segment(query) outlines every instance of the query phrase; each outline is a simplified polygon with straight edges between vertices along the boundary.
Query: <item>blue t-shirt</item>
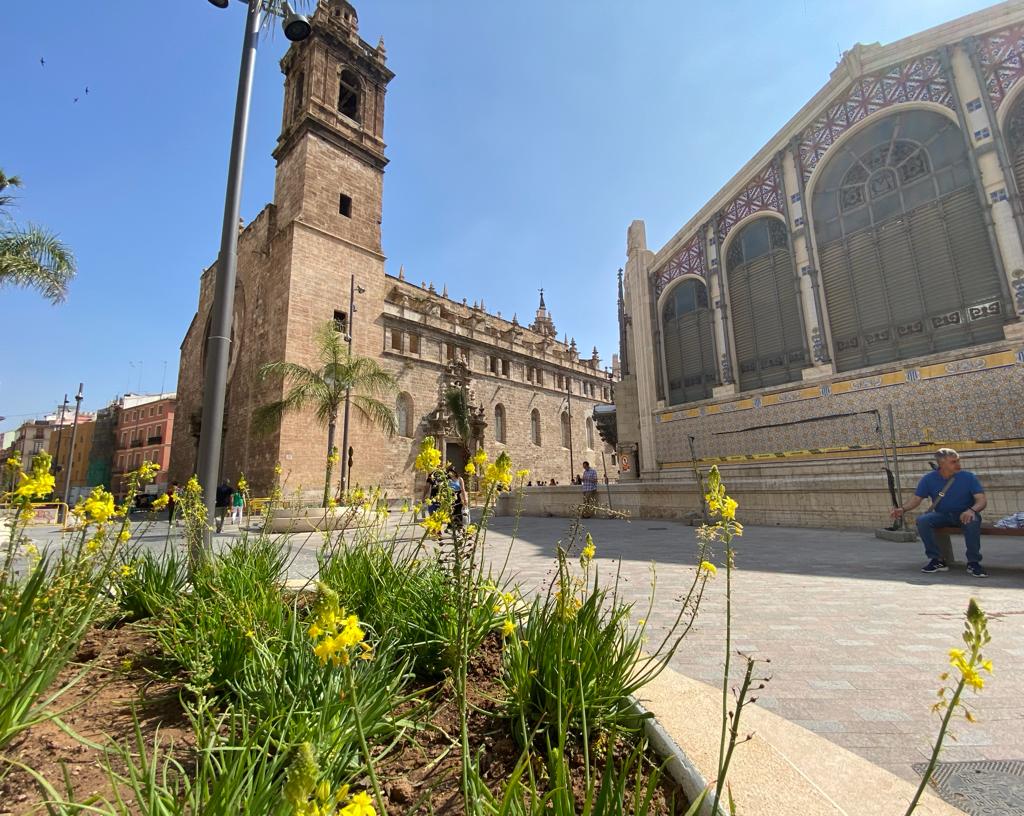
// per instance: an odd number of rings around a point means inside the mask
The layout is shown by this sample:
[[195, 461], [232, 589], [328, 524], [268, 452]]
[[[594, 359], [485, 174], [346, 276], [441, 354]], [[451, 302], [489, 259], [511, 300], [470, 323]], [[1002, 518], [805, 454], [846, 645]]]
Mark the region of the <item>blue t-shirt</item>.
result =
[[[973, 505], [975, 495], [985, 492], [982, 485], [975, 475], [968, 471], [960, 471], [955, 475], [955, 479], [946, 492], [939, 505], [938, 512], [959, 514]], [[938, 495], [949, 479], [941, 476], [938, 470], [933, 470], [920, 480], [915, 492], [918, 497], [925, 498], [932, 498], [933, 505]]]

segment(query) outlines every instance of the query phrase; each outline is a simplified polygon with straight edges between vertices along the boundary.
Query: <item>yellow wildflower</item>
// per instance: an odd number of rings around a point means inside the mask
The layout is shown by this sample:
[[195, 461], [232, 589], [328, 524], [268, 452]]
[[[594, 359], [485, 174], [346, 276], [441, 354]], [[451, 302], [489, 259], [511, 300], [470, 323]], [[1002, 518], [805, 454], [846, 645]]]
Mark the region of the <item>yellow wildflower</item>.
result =
[[118, 543], [125, 543], [130, 540], [131, 536], [131, 531], [126, 525], [118, 534], [117, 539]]
[[420, 451], [415, 460], [415, 467], [419, 472], [429, 473], [439, 469], [441, 464], [441, 452], [434, 447], [434, 438], [431, 436], [426, 436], [422, 442]]
[[515, 474], [516, 479], [521, 480], [521, 481], [527, 479], [530, 473], [529, 469], [518, 469]]
[[717, 567], [712, 563], [708, 561], [702, 561], [699, 568], [700, 571], [708, 573], [709, 577], [714, 577], [717, 573]]
[[371, 797], [365, 791], [361, 791], [353, 796], [349, 804], [344, 807], [340, 812], [340, 816], [376, 816], [376, 812], [373, 806]]
[[152, 510], [158, 512], [166, 509], [169, 502], [169, 498], [167, 494], [162, 494], [154, 500], [151, 506]]
[[43, 451], [35, 455], [32, 460], [32, 464], [30, 473], [19, 472], [20, 485], [13, 492], [13, 499], [17, 500], [30, 501], [34, 499], [42, 499], [47, 497], [52, 493], [55, 483], [54, 477], [50, 472], [52, 460], [48, 452]]
[[738, 506], [738, 502], [728, 496], [725, 496], [721, 510], [721, 515], [724, 520], [734, 520], [735, 516], [735, 512]]
[[149, 461], [145, 461], [136, 472], [138, 476], [139, 483], [146, 483], [153, 480], [160, 470], [159, 464]]
[[484, 449], [481, 447], [473, 457], [471, 464], [473, 464], [477, 467], [481, 467], [487, 463], [488, 457]]
[[580, 561], [581, 567], [586, 567], [595, 556], [596, 550], [591, 534], [587, 533], [585, 538], [586, 543], [580, 555]]
[[515, 633], [515, 625], [511, 619], [506, 618], [503, 623], [501, 629], [501, 633], [503, 637], [508, 637]]
[[124, 564], [119, 568], [120, 576], [124, 578], [132, 576], [134, 574], [135, 570], [134, 566], [129, 564]]
[[477, 525], [473, 524], [469, 524], [465, 529], [465, 533], [467, 537], [471, 537], [477, 534], [478, 529]]
[[96, 486], [88, 497], [79, 501], [73, 511], [78, 516], [88, 523], [94, 523], [98, 525], [106, 524], [116, 513], [116, 509], [113, 495], [105, 490], [102, 486]]
[[465, 474], [470, 477], [476, 473], [476, 468], [473, 462], [468, 462], [465, 467]]

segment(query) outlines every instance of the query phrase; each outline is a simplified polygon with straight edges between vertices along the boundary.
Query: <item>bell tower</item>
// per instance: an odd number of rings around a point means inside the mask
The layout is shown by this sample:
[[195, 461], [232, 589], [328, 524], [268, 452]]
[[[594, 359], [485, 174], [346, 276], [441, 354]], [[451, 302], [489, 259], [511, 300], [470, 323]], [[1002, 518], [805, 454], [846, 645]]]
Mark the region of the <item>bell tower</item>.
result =
[[383, 169], [387, 163], [383, 135], [385, 91], [394, 74], [387, 68], [383, 38], [374, 48], [359, 37], [356, 9], [346, 0], [320, 0], [312, 19], [312, 35], [306, 40], [292, 45], [280, 63], [286, 79], [281, 133], [273, 155], [277, 163], [274, 200], [280, 228], [296, 220], [379, 256], [381, 249], [380, 227], [382, 210]]

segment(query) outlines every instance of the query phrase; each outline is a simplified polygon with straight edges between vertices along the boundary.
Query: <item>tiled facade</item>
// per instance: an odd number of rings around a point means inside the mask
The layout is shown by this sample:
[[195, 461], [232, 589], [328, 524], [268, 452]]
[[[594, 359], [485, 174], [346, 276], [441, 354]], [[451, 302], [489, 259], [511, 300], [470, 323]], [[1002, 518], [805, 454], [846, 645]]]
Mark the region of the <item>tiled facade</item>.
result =
[[[642, 221], [629, 227], [624, 292], [620, 313], [624, 377], [616, 392], [621, 478], [641, 480], [631, 491], [641, 508], [645, 489], [657, 495], [646, 509], [655, 514], [683, 515], [697, 505], [692, 466], [718, 463], [730, 472], [756, 522], [820, 524], [824, 508], [835, 523], [850, 526], [878, 525], [888, 501], [879, 446], [878, 417], [888, 438], [888, 410], [891, 405], [897, 446], [912, 461], [901, 468], [905, 487], [912, 487], [922, 472], [924, 452], [945, 443], [964, 448], [969, 464], [986, 481], [985, 468], [996, 468], [991, 514], [1024, 509], [1024, 222], [1020, 179], [1024, 142], [1011, 123], [1023, 119], [1024, 9], [1018, 4], [1004, 3], [889, 45], [857, 45], [845, 53], [827, 85], [659, 251], [647, 249]], [[954, 314], [925, 318], [937, 333], [946, 320], [973, 328], [976, 320], [988, 320], [983, 341], [931, 346], [945, 350], [900, 357], [884, 364], [840, 370], [835, 362], [838, 347], [859, 340], [866, 349], [890, 330], [832, 338], [830, 310], [848, 308], [830, 294], [821, 271], [822, 226], [815, 223], [815, 194], [830, 166], [860, 134], [882, 132], [888, 117], [920, 111], [917, 121], [955, 126], [969, 173], [956, 189], [972, 190], [986, 249], [994, 259], [987, 273], [1003, 293], [984, 305], [966, 303]], [[804, 342], [802, 377], [770, 386], [740, 391], [734, 334], [737, 305], [731, 301], [732, 254], [738, 229], [766, 217], [785, 223], [794, 289], [778, 296], [796, 297]], [[661, 309], [678, 280], [701, 280], [708, 290], [719, 376], [709, 399], [676, 405], [669, 402]], [[859, 267], [848, 248], [849, 275], [856, 279]], [[857, 190], [839, 202], [860, 206]], [[896, 331], [915, 331], [914, 324], [897, 322]], [[845, 486], [837, 492], [827, 488], [836, 478]], [[920, 243], [911, 252], [925, 252], [928, 244]]]
[[[436, 430], [432, 418], [442, 396], [449, 362], [466, 362], [471, 400], [484, 422], [482, 441], [490, 454], [508, 449], [518, 467], [530, 468], [537, 476], [565, 483], [602, 444], [589, 418], [594, 405], [611, 400], [610, 384], [596, 353], [581, 356], [574, 342], [558, 341], [552, 319], [543, 303], [529, 326], [487, 311], [483, 304], [457, 300], [430, 284], [417, 285], [386, 272], [381, 242], [385, 149], [383, 138], [385, 89], [391, 77], [382, 43], [374, 48], [359, 38], [355, 10], [345, 0], [320, 0], [309, 40], [292, 46], [282, 62], [286, 89], [283, 129], [274, 154], [278, 164], [274, 200], [241, 232], [221, 471], [232, 482], [243, 472], [256, 495], [267, 494], [279, 463], [287, 491], [317, 497], [323, 478], [328, 431], [309, 414], [287, 414], [278, 429], [259, 433], [251, 421], [255, 409], [282, 396], [282, 383], [259, 378], [260, 366], [275, 360], [314, 364], [314, 329], [335, 318], [351, 333], [353, 354], [376, 359], [399, 383], [394, 407], [400, 410], [400, 433], [389, 439], [352, 412], [349, 444], [353, 449], [351, 484], [381, 484], [391, 497], [416, 496], [423, 492], [412, 467], [422, 437]], [[197, 313], [182, 344], [171, 478], [183, 480], [193, 473], [201, 423], [203, 355], [216, 271], [213, 265], [201, 277]], [[357, 82], [361, 94], [342, 111], [343, 75]], [[571, 413], [571, 455], [567, 432], [563, 440], [562, 413]], [[354, 319], [348, 312], [352, 277], [357, 287]], [[497, 412], [504, 418], [504, 439], [496, 438]], [[342, 446], [342, 420], [339, 416], [336, 444]], [[444, 453], [455, 438], [440, 439]]]

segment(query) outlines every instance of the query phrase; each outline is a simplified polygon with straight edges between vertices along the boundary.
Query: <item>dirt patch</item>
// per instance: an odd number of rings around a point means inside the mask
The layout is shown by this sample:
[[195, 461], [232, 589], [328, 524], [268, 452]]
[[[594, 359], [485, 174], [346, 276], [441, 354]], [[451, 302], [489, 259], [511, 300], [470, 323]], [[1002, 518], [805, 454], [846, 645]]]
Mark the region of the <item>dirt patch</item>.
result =
[[[87, 671], [82, 680], [59, 701], [58, 709], [68, 709], [63, 718], [71, 730], [98, 746], [135, 745], [134, 712], [146, 744], [151, 744], [158, 729], [162, 744], [173, 743], [173, 755], [186, 764], [193, 748], [192, 733], [174, 684], [155, 680], [152, 670], [159, 659], [159, 647], [142, 626], [128, 625], [112, 630], [91, 630], [58, 680], [58, 686]], [[450, 683], [424, 689], [431, 698], [427, 726], [390, 754], [376, 768], [392, 814], [427, 813], [450, 816], [463, 813], [459, 784], [461, 763], [458, 710]], [[508, 731], [508, 722], [495, 714], [500, 706], [501, 638], [492, 634], [474, 656], [469, 667], [470, 744], [486, 783], [497, 793], [521, 758], [521, 750]], [[104, 762], [117, 762], [98, 747], [84, 745], [49, 721], [26, 730], [7, 747], [6, 756], [39, 772], [63, 794], [65, 777], [72, 785], [71, 801], [84, 802], [91, 797], [110, 798], [113, 792]], [[36, 813], [46, 798], [30, 774], [16, 768], [0, 781], [0, 816]], [[684, 796], [675, 786], [664, 784], [657, 790], [652, 814], [684, 813]], [[567, 753], [578, 802], [582, 800], [585, 777], [581, 750]], [[603, 751], [600, 756], [595, 773], [600, 775]], [[652, 755], [648, 768], [658, 760]], [[642, 771], [644, 784], [649, 773]]]
[[[126, 625], [116, 629], [90, 629], [73, 658], [57, 678], [53, 690], [78, 679], [74, 686], [54, 703], [53, 710], [65, 712], [61, 718], [71, 730], [97, 746], [135, 745], [134, 713], [145, 741], [150, 745], [158, 729], [163, 744], [174, 744], [174, 754], [182, 759], [192, 751], [192, 733], [178, 699], [177, 686], [166, 682], [154, 682], [150, 670], [156, 662], [159, 650], [152, 636], [136, 625]], [[110, 753], [80, 742], [51, 722], [41, 722], [18, 735], [6, 748], [3, 754], [43, 775], [64, 797], [81, 803], [94, 796], [108, 798], [113, 794], [105, 762], [110, 761], [117, 772], [124, 769]], [[45, 797], [30, 773], [14, 766], [0, 782], [0, 816], [37, 812]], [[66, 783], [72, 787], [70, 796], [65, 789]]]

